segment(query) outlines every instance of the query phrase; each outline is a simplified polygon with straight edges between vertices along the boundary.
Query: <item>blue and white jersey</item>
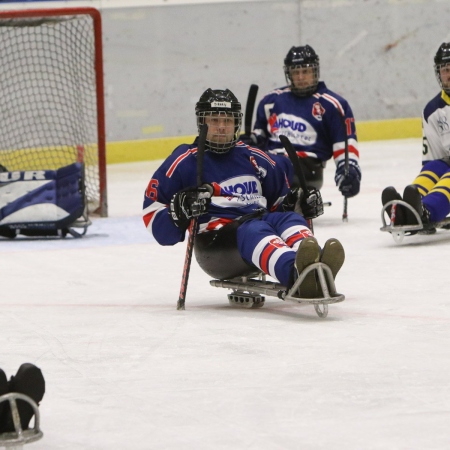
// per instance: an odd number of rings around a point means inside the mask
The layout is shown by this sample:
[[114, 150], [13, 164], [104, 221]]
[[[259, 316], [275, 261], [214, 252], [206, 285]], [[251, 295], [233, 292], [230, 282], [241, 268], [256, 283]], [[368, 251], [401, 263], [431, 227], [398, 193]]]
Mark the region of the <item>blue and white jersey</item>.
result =
[[443, 91], [442, 91], [428, 103], [424, 109], [422, 118], [423, 134], [423, 155], [422, 159], [423, 163], [430, 161], [439, 159], [450, 156], [450, 97]]
[[[291, 180], [292, 172], [286, 174], [286, 166], [281, 166], [262, 150], [239, 143], [226, 153], [218, 154], [207, 150], [204, 155], [203, 172], [203, 182], [213, 186], [214, 191], [208, 213], [199, 217], [199, 233], [216, 230], [235, 219], [258, 210], [276, 211], [281, 209], [281, 204], [289, 189], [288, 176]], [[169, 216], [168, 207], [173, 196], [183, 189], [196, 186], [197, 149], [198, 137], [192, 145], [184, 144], [176, 148], [157, 170], [150, 181], [145, 192], [143, 208], [143, 219], [146, 227], [160, 245], [171, 245], [184, 240], [185, 232], [174, 225]]]
[[258, 140], [263, 139], [269, 152], [284, 153], [284, 149], [278, 136], [283, 135], [288, 137], [300, 157], [313, 157], [325, 162], [333, 158], [336, 164], [345, 159], [345, 139], [347, 134], [348, 142], [349, 158], [359, 164], [359, 154], [353, 113], [347, 101], [327, 88], [324, 82], [319, 82], [316, 93], [308, 97], [300, 97], [293, 94], [288, 86], [274, 90], [265, 96], [258, 105], [255, 125], [253, 131], [257, 135]]

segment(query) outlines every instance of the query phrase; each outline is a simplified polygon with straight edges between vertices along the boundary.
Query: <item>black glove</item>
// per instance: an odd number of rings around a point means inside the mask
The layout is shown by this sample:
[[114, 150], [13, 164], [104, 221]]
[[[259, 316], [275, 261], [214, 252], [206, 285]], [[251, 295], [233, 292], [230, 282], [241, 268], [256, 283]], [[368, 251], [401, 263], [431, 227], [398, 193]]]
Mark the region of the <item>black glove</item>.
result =
[[349, 171], [347, 175], [345, 175], [345, 162], [343, 161], [340, 162], [336, 170], [335, 179], [336, 184], [344, 197], [349, 198], [355, 196], [359, 193], [360, 188], [361, 176], [361, 171], [359, 166], [357, 162], [353, 160], [349, 160]]
[[308, 188], [305, 194], [301, 196], [300, 201], [300, 207], [302, 211], [303, 216], [307, 219], [313, 219], [323, 214], [324, 210], [323, 202], [321, 194], [319, 190], [315, 188]]
[[323, 206], [323, 202], [320, 191], [314, 188], [308, 188], [307, 192], [304, 194], [301, 188], [293, 188], [286, 196], [282, 205], [284, 211], [294, 211], [302, 215], [307, 219], [312, 219], [324, 214]]
[[207, 213], [210, 202], [211, 204], [212, 187], [208, 185], [203, 185], [202, 187], [196, 188], [187, 188], [180, 191], [172, 197], [169, 207], [169, 216], [174, 224], [181, 229], [185, 231], [188, 227], [191, 219]]
[[292, 211], [294, 211], [296, 205], [302, 193], [302, 191], [300, 188], [296, 187], [297, 188], [292, 188], [288, 194], [285, 197], [282, 204], [282, 207], [285, 212]]

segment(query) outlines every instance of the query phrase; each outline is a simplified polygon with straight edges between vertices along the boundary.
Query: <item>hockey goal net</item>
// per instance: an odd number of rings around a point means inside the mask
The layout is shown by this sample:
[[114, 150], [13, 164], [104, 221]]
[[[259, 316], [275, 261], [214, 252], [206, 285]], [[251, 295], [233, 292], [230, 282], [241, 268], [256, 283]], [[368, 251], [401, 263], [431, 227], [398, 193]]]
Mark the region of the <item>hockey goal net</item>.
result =
[[67, 8], [60, 9], [0, 11], [0, 163], [8, 172], [41, 169], [52, 170], [77, 162], [85, 163], [86, 191], [89, 211], [107, 217], [104, 107], [101, 26], [100, 12], [93, 8]]

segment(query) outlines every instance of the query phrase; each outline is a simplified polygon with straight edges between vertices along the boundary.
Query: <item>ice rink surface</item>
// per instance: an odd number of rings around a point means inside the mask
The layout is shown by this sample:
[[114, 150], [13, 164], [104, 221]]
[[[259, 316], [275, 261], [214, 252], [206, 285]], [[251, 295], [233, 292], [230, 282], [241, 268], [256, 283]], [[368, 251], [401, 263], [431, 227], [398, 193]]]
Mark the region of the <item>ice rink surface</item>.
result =
[[184, 312], [176, 310], [186, 246], [162, 247], [155, 243], [145, 229], [140, 214], [144, 189], [156, 166], [155, 162], [108, 166], [109, 219], [95, 219], [83, 240], [0, 240], [0, 365], [9, 377], [25, 361], [40, 366], [48, 387], [40, 408], [43, 440], [25, 446], [31, 450], [175, 449], [354, 450], [450, 449], [450, 313], [448, 257], [450, 253], [450, 231], [439, 231], [435, 235], [406, 237], [399, 246], [388, 233], [381, 232], [381, 190], [390, 184], [402, 191], [420, 170], [421, 140], [411, 140], [359, 143], [363, 173], [361, 194], [348, 202], [349, 223], [342, 223], [343, 200], [333, 182], [334, 164], [328, 164], [322, 196], [333, 203], [315, 223], [315, 234], [322, 245], [330, 236], [340, 239], [346, 249], [346, 261], [336, 280], [337, 290], [345, 294], [346, 301], [329, 307], [328, 318], [319, 319], [312, 306], [298, 305], [267, 297], [263, 309], [235, 309], [228, 304], [227, 290], [209, 286], [209, 278], [193, 261]]

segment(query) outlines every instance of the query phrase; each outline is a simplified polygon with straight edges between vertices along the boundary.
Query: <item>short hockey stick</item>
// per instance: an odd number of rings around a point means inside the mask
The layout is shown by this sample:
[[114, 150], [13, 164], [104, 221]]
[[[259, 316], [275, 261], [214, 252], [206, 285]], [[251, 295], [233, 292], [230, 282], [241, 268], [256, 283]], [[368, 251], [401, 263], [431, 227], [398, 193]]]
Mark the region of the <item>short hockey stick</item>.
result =
[[250, 135], [252, 127], [252, 121], [254, 108], [258, 91], [258, 85], [252, 84], [249, 89], [247, 100], [245, 115], [245, 134]]
[[[179, 296], [177, 304], [177, 310], [185, 310], [185, 305], [186, 293], [188, 282], [192, 258], [195, 237], [198, 230], [198, 216], [193, 218], [192, 218], [189, 227], [189, 232], [184, 265]], [[200, 131], [197, 152], [197, 187], [200, 187], [203, 183], [203, 164], [206, 138], [208, 129], [208, 124], [203, 124]]]
[[[290, 141], [285, 135], [280, 135], [279, 138], [285, 149], [294, 168], [294, 173], [298, 179], [301, 188], [306, 195], [307, 192], [307, 184], [306, 179], [299, 161], [297, 154]], [[313, 224], [312, 219], [306, 219], [308, 223], [309, 228], [313, 233]]]

